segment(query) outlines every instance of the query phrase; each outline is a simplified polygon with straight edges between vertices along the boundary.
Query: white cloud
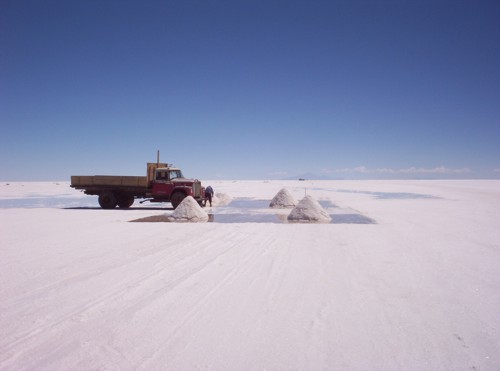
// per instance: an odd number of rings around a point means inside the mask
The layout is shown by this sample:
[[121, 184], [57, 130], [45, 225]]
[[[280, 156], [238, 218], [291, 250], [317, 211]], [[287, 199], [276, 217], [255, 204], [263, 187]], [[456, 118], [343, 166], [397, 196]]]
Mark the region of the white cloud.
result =
[[[375, 168], [371, 169], [364, 166], [359, 166], [352, 168], [347, 168], [330, 170], [324, 169], [323, 172], [326, 173], [351, 173], [374, 174], [458, 174], [469, 173], [472, 171], [468, 168], [460, 168], [456, 169], [448, 168], [443, 166], [432, 168], [420, 168], [414, 167], [397, 169], [385, 168]], [[500, 173], [500, 169], [494, 169], [499, 171]]]
[[452, 169], [442, 166], [434, 168], [430, 169], [422, 168], [415, 168], [413, 167], [405, 169], [401, 169], [397, 172], [404, 173], [432, 173], [437, 174], [468, 173], [472, 171], [469, 168]]

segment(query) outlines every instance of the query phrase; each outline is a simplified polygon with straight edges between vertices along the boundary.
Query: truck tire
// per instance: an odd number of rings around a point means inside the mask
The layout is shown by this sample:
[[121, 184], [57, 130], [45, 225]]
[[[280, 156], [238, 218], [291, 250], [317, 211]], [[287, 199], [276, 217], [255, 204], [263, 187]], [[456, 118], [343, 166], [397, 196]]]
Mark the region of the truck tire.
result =
[[125, 209], [130, 207], [134, 202], [134, 197], [132, 196], [126, 195], [122, 195], [118, 197], [118, 201], [117, 203], [119, 208]]
[[107, 191], [100, 194], [98, 200], [100, 206], [104, 209], [111, 209], [115, 208], [117, 204], [117, 200], [115, 195], [113, 192]]
[[173, 193], [171, 197], [171, 203], [174, 209], [176, 209], [186, 196], [183, 192], [177, 191]]

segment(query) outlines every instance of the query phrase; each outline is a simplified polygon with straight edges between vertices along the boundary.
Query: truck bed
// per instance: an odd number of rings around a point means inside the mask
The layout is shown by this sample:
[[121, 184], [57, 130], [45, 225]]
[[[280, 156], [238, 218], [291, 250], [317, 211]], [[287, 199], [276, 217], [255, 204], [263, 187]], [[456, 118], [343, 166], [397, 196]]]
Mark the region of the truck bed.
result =
[[118, 176], [98, 175], [93, 176], [71, 176], [71, 187], [79, 189], [90, 187], [111, 186], [131, 187], [148, 188], [148, 182], [147, 177], [143, 176]]

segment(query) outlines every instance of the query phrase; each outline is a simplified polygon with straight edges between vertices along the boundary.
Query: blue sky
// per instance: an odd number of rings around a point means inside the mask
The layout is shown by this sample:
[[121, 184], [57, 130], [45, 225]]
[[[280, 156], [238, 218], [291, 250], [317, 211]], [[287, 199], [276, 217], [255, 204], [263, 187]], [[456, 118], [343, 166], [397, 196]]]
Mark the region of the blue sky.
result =
[[143, 175], [146, 162], [156, 160], [156, 150], [161, 150], [161, 160], [183, 167], [185, 175], [205, 179], [280, 179], [310, 173], [331, 178], [500, 178], [500, 3], [496, 1], [417, 1], [305, 0], [301, 1], [119, 0], [0, 0], [0, 180], [68, 180], [71, 174], [106, 174]]

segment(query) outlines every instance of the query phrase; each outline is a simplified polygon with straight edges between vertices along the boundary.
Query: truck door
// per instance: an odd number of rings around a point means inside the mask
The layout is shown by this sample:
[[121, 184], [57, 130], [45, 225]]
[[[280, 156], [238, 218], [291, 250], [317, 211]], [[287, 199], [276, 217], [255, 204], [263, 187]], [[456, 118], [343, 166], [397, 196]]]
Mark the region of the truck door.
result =
[[169, 199], [173, 189], [173, 185], [170, 179], [168, 170], [157, 170], [155, 180], [152, 186], [152, 193], [154, 197], [163, 198]]

